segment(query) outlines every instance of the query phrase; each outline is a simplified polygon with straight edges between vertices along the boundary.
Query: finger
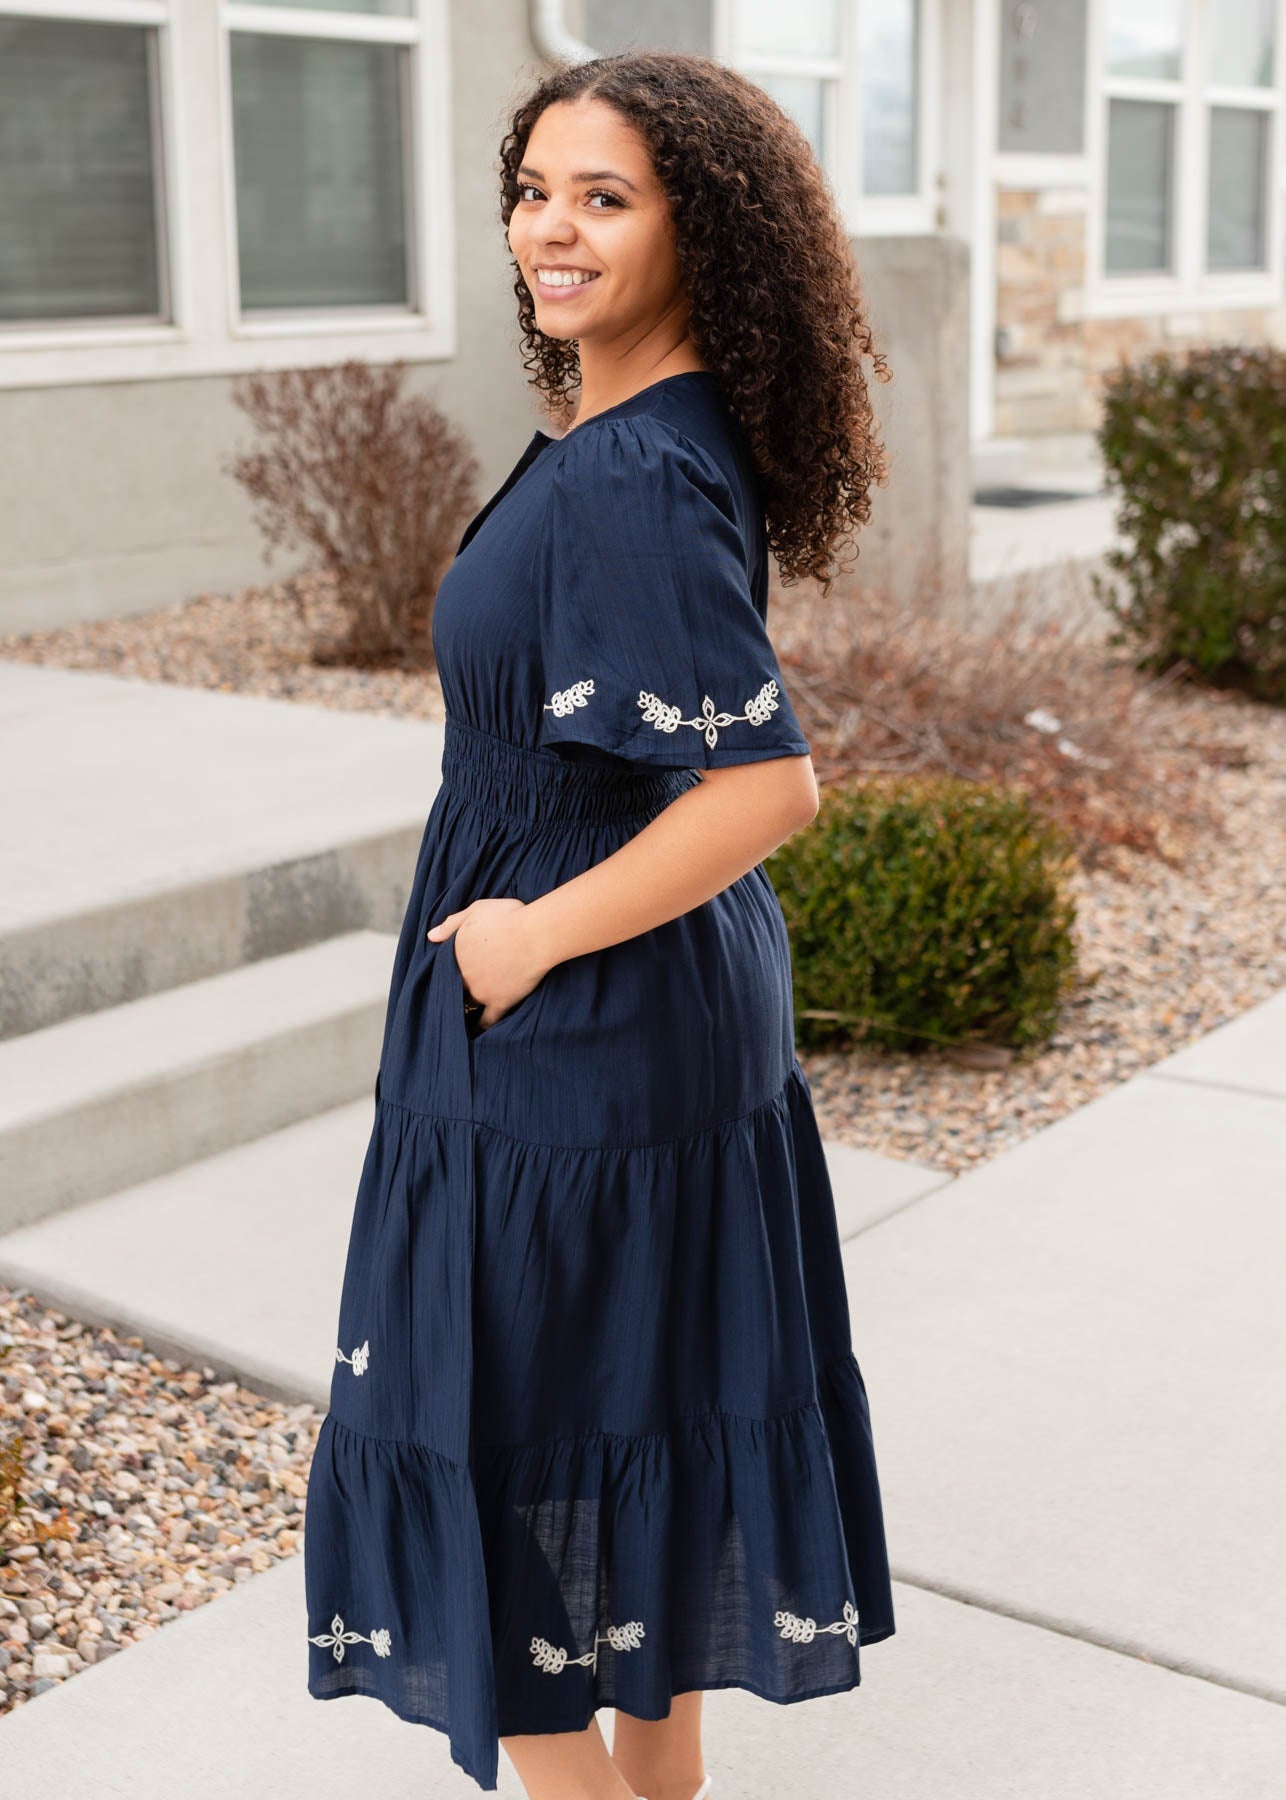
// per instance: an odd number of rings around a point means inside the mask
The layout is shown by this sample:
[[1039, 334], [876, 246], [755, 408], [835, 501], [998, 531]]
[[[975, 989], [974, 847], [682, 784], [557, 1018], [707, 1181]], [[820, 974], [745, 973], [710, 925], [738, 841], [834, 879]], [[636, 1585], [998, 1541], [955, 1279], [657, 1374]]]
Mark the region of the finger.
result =
[[454, 928], [457, 921], [463, 916], [461, 911], [457, 910], [446, 915], [429, 928], [426, 934], [427, 938], [435, 938], [445, 931]]

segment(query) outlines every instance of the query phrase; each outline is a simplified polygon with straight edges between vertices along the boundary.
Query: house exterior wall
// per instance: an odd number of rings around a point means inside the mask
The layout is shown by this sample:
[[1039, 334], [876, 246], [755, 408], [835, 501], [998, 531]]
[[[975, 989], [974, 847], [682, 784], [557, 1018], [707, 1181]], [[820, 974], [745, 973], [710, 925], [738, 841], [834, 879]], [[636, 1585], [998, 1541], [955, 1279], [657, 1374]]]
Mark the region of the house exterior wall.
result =
[[620, 0], [570, 0], [564, 11], [569, 27], [602, 56], [629, 49], [661, 48], [705, 57], [712, 54], [713, 26], [710, 0]]
[[[244, 369], [333, 363], [348, 355], [407, 363], [407, 392], [429, 394], [469, 437], [480, 458], [480, 494], [494, 491], [540, 418], [522, 365], [509, 259], [499, 218], [496, 164], [510, 109], [543, 66], [531, 33], [531, 9], [521, 0], [448, 0], [445, 37], [444, 187], [432, 211], [451, 214], [446, 290], [433, 318], [380, 330], [353, 321], [346, 330], [252, 339], [229, 332], [218, 235], [227, 230], [226, 179], [215, 149], [226, 133], [215, 75], [220, 52], [218, 0], [195, 0], [181, 8], [174, 43], [183, 136], [167, 147], [187, 188], [181, 218], [190, 275], [181, 326], [153, 333], [58, 334], [41, 348], [29, 332], [0, 335], [0, 633], [143, 611], [284, 576], [301, 560], [280, 552], [268, 565], [249, 502], [223, 465], [250, 442], [249, 425], [229, 397], [234, 374]], [[899, 583], [925, 560], [962, 573], [968, 552], [968, 460], [955, 441], [967, 424], [967, 253], [954, 239], [921, 233], [852, 240], [894, 381], [873, 393], [896, 457], [891, 486], [873, 495], [874, 518], [862, 539], [862, 576]], [[618, 0], [586, 0], [567, 9], [567, 28], [700, 51], [708, 46], [713, 12], [655, 0], [655, 15], [631, 16]]]
[[[1236, 342], [1286, 345], [1286, 292], [1280, 247], [1286, 196], [1280, 134], [1273, 135], [1269, 174], [1269, 267], [1221, 280], [1245, 291], [1219, 296], [1220, 278], [1203, 273], [1200, 257], [1203, 188], [1208, 172], [1197, 137], [1180, 134], [1174, 160], [1176, 194], [1170, 253], [1184, 273], [1174, 280], [1112, 277], [1102, 267], [1105, 208], [1107, 95], [1116, 91], [1148, 101], [1154, 90], [1108, 77], [1106, 0], [1029, 0], [1022, 6], [997, 6], [999, 70], [996, 133], [990, 166], [995, 282], [980, 304], [994, 304], [994, 360], [990, 429], [998, 436], [1093, 430], [1101, 419], [1103, 380], [1120, 359], [1136, 360], [1158, 349]], [[1190, 0], [1182, 60], [1197, 81], [1208, 36], [1219, 28], [1218, 0]], [[1207, 104], [1245, 105], [1245, 94], [1201, 87], [1190, 118], [1197, 119]], [[1280, 95], [1286, 56], [1286, 7], [1278, 7], [1277, 82]]]
[[1081, 186], [1001, 188], [997, 195], [997, 279], [994, 431], [998, 436], [1093, 430], [1101, 420], [1103, 380], [1122, 357], [1130, 362], [1158, 350], [1236, 342], [1286, 345], [1286, 296], [1281, 304], [1230, 308], [1186, 304], [1158, 311], [1084, 317], [1089, 189]]
[[[78, 620], [139, 612], [196, 595], [276, 579], [299, 563], [282, 552], [267, 567], [249, 501], [220, 464], [249, 441], [249, 424], [231, 402], [229, 374], [177, 375], [161, 370], [142, 379], [57, 380], [0, 386], [0, 632], [21, 632]], [[499, 216], [497, 158], [509, 108], [539, 70], [524, 5], [508, 0], [452, 0], [449, 10], [450, 204], [454, 234], [454, 317], [450, 334], [435, 351], [414, 351], [377, 330], [350, 335], [343, 351], [381, 362], [407, 354], [406, 392], [431, 394], [480, 455], [482, 495], [498, 486], [539, 418], [522, 366], [507, 251]], [[188, 55], [215, 56], [216, 8], [204, 0], [184, 17]], [[322, 336], [290, 339], [289, 360], [297, 366], [339, 360], [335, 340]], [[203, 196], [194, 216], [203, 229], [219, 229], [214, 196]]]
[[872, 383], [872, 397], [891, 465], [888, 485], [872, 491], [871, 519], [858, 537], [860, 553], [853, 579], [861, 586], [879, 584], [906, 600], [924, 583], [940, 581], [948, 595], [962, 595], [967, 591], [972, 487], [969, 442], [970, 257], [967, 244], [945, 234], [893, 235], [852, 239], [867, 314], [892, 376], [888, 383]]

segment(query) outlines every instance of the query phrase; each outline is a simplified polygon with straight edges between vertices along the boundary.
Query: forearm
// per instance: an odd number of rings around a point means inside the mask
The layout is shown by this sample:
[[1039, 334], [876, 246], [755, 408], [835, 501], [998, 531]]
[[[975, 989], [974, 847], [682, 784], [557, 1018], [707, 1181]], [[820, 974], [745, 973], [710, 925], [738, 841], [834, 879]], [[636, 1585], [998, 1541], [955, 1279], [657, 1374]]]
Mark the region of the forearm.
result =
[[616, 852], [527, 905], [523, 916], [537, 961], [542, 968], [625, 940], [673, 919], [714, 897], [760, 862], [815, 815], [817, 800], [810, 759], [793, 757], [708, 772]]

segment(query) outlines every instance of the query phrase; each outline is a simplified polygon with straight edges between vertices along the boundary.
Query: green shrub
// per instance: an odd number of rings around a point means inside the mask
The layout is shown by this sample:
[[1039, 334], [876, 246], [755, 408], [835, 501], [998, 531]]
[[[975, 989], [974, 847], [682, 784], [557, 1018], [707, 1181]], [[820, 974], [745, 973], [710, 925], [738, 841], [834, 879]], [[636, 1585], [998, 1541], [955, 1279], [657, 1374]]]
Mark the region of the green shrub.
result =
[[1164, 668], [1183, 658], [1208, 680], [1281, 704], [1286, 703], [1286, 351], [1225, 346], [1190, 351], [1182, 358], [1164, 351], [1118, 369], [1107, 379], [1099, 438], [1110, 486], [1119, 491], [1118, 528], [1124, 542], [1107, 555], [1107, 566], [1124, 579], [1119, 590], [1099, 575], [1093, 586], [1119, 625], [1112, 642], [1137, 646], [1141, 667]]
[[936, 1045], [987, 1042], [1017, 1048], [1044, 1040], [1054, 1031], [1061, 1002], [1074, 976], [1074, 904], [1061, 879], [1072, 858], [1071, 841], [1018, 790], [933, 776], [824, 788], [818, 818], [774, 853], [767, 866], [790, 931], [797, 1037], [801, 1047], [833, 1047], [856, 1038], [912, 1051]]

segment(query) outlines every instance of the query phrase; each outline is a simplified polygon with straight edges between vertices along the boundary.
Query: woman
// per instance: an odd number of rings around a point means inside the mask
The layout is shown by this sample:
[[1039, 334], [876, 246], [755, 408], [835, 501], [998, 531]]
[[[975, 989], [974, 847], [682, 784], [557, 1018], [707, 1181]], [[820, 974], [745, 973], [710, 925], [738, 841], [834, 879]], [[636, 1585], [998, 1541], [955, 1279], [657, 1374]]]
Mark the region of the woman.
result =
[[[834, 1206], [806, 1079], [794, 1053], [788, 937], [762, 859], [815, 816], [818, 795], [809, 752], [764, 625], [770, 535], [783, 575], [828, 577], [836, 538], [868, 515], [867, 486], [884, 474], [859, 357], [871, 349], [844, 237], [802, 135], [757, 87], [713, 62], [676, 55], [626, 55], [559, 70], [518, 107], [502, 151], [503, 209], [532, 377], [561, 433], [536, 432], [503, 485], [470, 524], [436, 598], [433, 632], [447, 715], [441, 787], [429, 815], [393, 971], [370, 1142], [355, 1204], [331, 1393], [310, 1475], [305, 1542], [311, 1694], [365, 1693], [449, 1735], [452, 1758], [485, 1789], [495, 1789], [501, 1742], [532, 1800], [706, 1800], [700, 1693], [733, 1685], [784, 1703], [857, 1686], [860, 1648], [895, 1630], [866, 1391], [852, 1349]], [[610, 1754], [594, 1714], [616, 1710]]]

